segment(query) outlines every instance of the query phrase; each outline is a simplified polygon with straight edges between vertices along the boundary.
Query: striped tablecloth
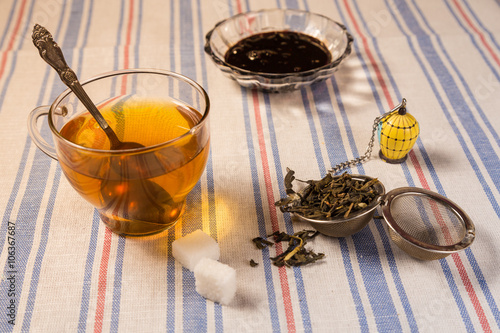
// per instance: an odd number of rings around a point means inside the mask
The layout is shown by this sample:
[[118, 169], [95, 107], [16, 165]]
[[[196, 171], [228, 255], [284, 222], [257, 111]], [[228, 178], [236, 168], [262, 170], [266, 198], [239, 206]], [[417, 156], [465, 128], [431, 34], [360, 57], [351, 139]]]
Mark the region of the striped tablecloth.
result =
[[[369, 332], [468, 332], [500, 330], [500, 159], [500, 2], [496, 0], [246, 0], [104, 0], [1, 0], [0, 5], [0, 253], [0, 332], [96, 332], [107, 331], [140, 332], [184, 331], [189, 332]], [[36, 106], [49, 104], [65, 89], [56, 74], [39, 56], [30, 39], [34, 22], [47, 27], [63, 49], [67, 62], [82, 79], [122, 68], [160, 68], [182, 73], [205, 87], [211, 99], [211, 152], [205, 174], [188, 198], [188, 210], [176, 227], [158, 236], [139, 239], [116, 236], [104, 227], [94, 209], [71, 188], [56, 162], [43, 154], [30, 140], [26, 125], [27, 114]], [[404, 96], [408, 101], [408, 111], [418, 119], [422, 133], [405, 164], [388, 165], [375, 154], [368, 162], [349, 171], [379, 178], [388, 190], [403, 186], [423, 187], [439, 193], [459, 204], [476, 223], [477, 239], [469, 249], [441, 260], [424, 262], [411, 258], [392, 243], [381, 220], [372, 220], [364, 230], [346, 239], [319, 236], [308, 244], [327, 257], [318, 263], [300, 268], [273, 267], [269, 258], [285, 248], [278, 246], [258, 251], [250, 239], [280, 230], [290, 233], [310, 227], [275, 209], [274, 202], [285, 195], [283, 182], [286, 166], [294, 169], [299, 179], [320, 179], [332, 165], [362, 155], [370, 138], [373, 120], [399, 103]], [[205, 35], [215, 23], [239, 12], [274, 7], [303, 9], [321, 13], [343, 23], [354, 37], [353, 52], [333, 78], [310, 88], [284, 94], [268, 94], [244, 89], [223, 75], [203, 52]], [[222, 262], [236, 269], [239, 289], [233, 302], [225, 307], [207, 300], [196, 294], [194, 275], [172, 259], [171, 241], [200, 228], [220, 242]], [[248, 264], [251, 258], [260, 264], [254, 268]], [[48, 135], [48, 125], [44, 122], [41, 131]]]

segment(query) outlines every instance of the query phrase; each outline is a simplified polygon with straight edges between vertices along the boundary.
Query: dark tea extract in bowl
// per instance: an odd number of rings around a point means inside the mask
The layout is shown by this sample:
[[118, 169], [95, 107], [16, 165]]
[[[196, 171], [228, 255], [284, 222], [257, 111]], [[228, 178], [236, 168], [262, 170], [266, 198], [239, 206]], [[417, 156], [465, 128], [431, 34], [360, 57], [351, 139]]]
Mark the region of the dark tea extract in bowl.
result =
[[303, 33], [292, 31], [272, 31], [253, 35], [241, 40], [227, 50], [225, 57], [225, 61], [229, 64], [235, 67], [253, 72], [281, 74], [303, 72], [310, 70], [319, 68], [330, 63], [332, 59], [331, 53], [321, 41], [316, 38]]
[[[252, 11], [238, 14], [219, 22], [206, 35], [205, 52], [224, 75], [234, 80], [243, 87], [272, 93], [287, 92], [303, 88], [330, 78], [351, 53], [353, 38], [344, 25], [333, 20], [326, 16], [302, 10], [274, 8], [256, 11]], [[276, 64], [287, 57], [294, 57], [300, 61], [297, 65], [288, 63], [284, 68]], [[270, 47], [252, 48], [256, 44], [263, 42], [266, 36], [271, 38]], [[266, 67], [244, 67], [242, 61], [254, 63], [259, 66], [263, 63], [272, 63]], [[309, 49], [313, 48], [320, 51], [321, 58], [316, 58]], [[291, 43], [289, 36], [296, 36], [298, 41]], [[307, 46], [293, 46], [302, 43], [307, 44], [303, 41], [308, 40]], [[270, 60], [261, 56], [276, 56], [282, 59], [274, 57]], [[230, 58], [237, 55], [242, 56], [234, 61]], [[237, 45], [243, 47], [233, 54]], [[256, 51], [271, 50], [269, 54]], [[302, 62], [309, 62], [306, 67]], [[250, 47], [245, 45], [249, 41]], [[255, 44], [254, 38], [258, 40]], [[297, 38], [303, 36], [307, 38]]]

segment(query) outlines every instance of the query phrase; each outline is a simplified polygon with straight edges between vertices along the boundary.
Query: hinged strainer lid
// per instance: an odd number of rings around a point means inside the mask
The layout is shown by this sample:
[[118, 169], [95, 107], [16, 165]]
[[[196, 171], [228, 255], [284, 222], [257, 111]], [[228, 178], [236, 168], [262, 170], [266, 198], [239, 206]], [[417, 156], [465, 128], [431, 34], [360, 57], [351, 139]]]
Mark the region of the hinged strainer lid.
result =
[[420, 259], [429, 260], [442, 258], [450, 254], [467, 248], [473, 241], [475, 237], [475, 229], [473, 223], [464, 211], [449, 199], [434, 192], [419, 188], [409, 187], [403, 187], [392, 190], [385, 195], [381, 203], [383, 217], [388, 224], [390, 237], [397, 245], [409, 254]]

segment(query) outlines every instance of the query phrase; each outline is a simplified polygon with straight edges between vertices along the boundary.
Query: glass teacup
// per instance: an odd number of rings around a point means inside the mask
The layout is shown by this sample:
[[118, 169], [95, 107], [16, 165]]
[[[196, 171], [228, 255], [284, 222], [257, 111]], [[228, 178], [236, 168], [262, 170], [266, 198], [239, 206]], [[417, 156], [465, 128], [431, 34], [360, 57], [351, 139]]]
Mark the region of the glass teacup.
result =
[[[132, 69], [107, 73], [83, 82], [83, 87], [121, 141], [136, 142], [145, 147], [119, 150], [111, 149], [109, 139], [74, 94], [68, 89], [56, 98], [52, 105], [38, 107], [31, 112], [27, 123], [31, 138], [42, 151], [59, 162], [65, 176], [76, 191], [97, 209], [103, 222], [115, 233], [131, 236], [142, 236], [160, 232], [174, 225], [185, 211], [185, 198], [199, 180], [205, 168], [209, 153], [209, 97], [201, 86], [187, 77], [169, 71]], [[54, 144], [54, 148], [43, 139], [37, 127], [37, 118], [47, 115]]]

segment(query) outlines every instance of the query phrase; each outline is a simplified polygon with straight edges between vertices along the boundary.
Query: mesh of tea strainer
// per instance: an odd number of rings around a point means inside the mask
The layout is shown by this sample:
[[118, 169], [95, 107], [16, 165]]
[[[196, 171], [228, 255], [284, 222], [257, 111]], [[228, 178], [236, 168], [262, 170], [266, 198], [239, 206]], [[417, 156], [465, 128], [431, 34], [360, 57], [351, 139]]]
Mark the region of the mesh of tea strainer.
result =
[[470, 245], [474, 239], [475, 235], [474, 225], [462, 209], [446, 198], [436, 193], [419, 188], [406, 187], [393, 190], [388, 193], [384, 199], [385, 203], [382, 208], [383, 215], [387, 223], [390, 237], [399, 247], [412, 256], [424, 260], [431, 260], [443, 258], [454, 252], [464, 249]]

